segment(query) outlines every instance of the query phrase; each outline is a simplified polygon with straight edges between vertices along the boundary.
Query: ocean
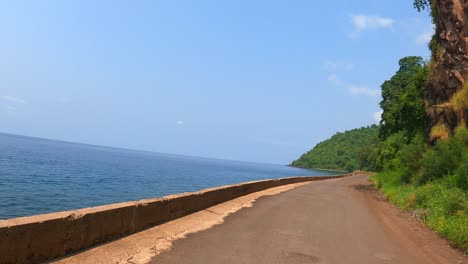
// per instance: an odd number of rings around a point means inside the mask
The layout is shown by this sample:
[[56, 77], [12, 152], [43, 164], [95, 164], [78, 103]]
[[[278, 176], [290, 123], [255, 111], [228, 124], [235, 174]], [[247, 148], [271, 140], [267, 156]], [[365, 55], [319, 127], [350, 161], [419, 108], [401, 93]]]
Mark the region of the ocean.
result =
[[214, 159], [168, 154], [73, 143], [0, 133], [0, 219], [5, 219], [88, 207], [120, 202], [165, 196], [171, 194], [196, 191], [207, 188], [249, 181], [294, 176], [329, 175], [334, 173], [328, 172], [296, 168], [280, 165]]

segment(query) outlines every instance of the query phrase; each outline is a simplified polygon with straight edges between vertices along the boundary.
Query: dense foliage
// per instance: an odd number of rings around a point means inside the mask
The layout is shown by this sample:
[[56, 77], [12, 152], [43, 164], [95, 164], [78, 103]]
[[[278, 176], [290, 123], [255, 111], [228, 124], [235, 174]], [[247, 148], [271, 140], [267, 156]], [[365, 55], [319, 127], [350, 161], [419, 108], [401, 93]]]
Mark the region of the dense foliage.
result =
[[399, 61], [399, 69], [393, 77], [382, 84], [382, 95], [383, 99], [380, 105], [383, 110], [382, 119], [379, 127], [375, 126], [360, 128], [336, 134], [331, 138], [318, 144], [310, 151], [301, 156], [298, 160], [292, 162], [292, 166], [311, 168], [333, 169], [350, 171], [355, 170], [381, 170], [389, 165], [403, 146], [409, 142], [424, 129], [424, 122], [425, 116], [422, 89], [427, 70], [427, 66], [421, 57], [410, 56], [403, 58]]
[[422, 88], [427, 70], [425, 63], [421, 57], [412, 56], [403, 58], [399, 61], [399, 69], [393, 77], [382, 84], [382, 100], [380, 104], [383, 111], [379, 135], [381, 139], [387, 138], [391, 135], [404, 130], [408, 137], [413, 137], [418, 131], [422, 131], [424, 128], [425, 111], [423, 101], [423, 93]]
[[468, 131], [464, 126], [460, 126], [453, 135], [438, 141], [433, 145], [427, 143], [427, 136], [424, 132], [425, 111], [422, 91], [427, 73], [425, 63], [417, 57], [407, 57], [400, 60], [400, 69], [390, 80], [385, 82], [382, 86], [383, 99], [381, 105], [383, 111], [381, 124], [379, 130], [379, 141], [371, 147], [370, 161], [374, 169], [381, 172], [373, 176], [374, 183], [383, 191], [391, 201], [403, 209], [411, 211], [416, 216], [465, 251], [468, 250], [468, 198], [467, 194], [468, 186]]
[[430, 8], [433, 1], [431, 0], [414, 0], [413, 5], [418, 11], [421, 11], [425, 9]]
[[[462, 124], [453, 133], [432, 144], [428, 144], [429, 135], [425, 131], [425, 107], [423, 97], [423, 89], [427, 74], [427, 64], [419, 57], [404, 57], [399, 62], [399, 70], [388, 80], [382, 84], [382, 100], [380, 104], [383, 111], [381, 125], [338, 133], [331, 138], [319, 144], [291, 164], [295, 166], [317, 168], [350, 170], [357, 169], [370, 170], [380, 172], [372, 177], [376, 185], [385, 193], [389, 200], [405, 210], [411, 211], [413, 215], [450, 240], [467, 253], [468, 251], [468, 129]], [[460, 106], [466, 110], [468, 87], [458, 99]]]
[[374, 125], [372, 126], [355, 129], [341, 133], [337, 133], [329, 139], [326, 140], [318, 144], [310, 151], [302, 155], [299, 159], [292, 162], [291, 166], [310, 168], [316, 168], [338, 170], [345, 170], [350, 171], [360, 169], [366, 169], [369, 165], [367, 156], [368, 152], [363, 149], [371, 145], [376, 138], [378, 130], [378, 126]]
[[[330, 139], [321, 143], [292, 164], [298, 166], [337, 169], [366, 169], [380, 172], [372, 176], [375, 185], [382, 190], [389, 200], [401, 208], [408, 211], [466, 252], [468, 251], [468, 133], [466, 117], [468, 112], [468, 83], [448, 101], [435, 105], [441, 111], [450, 108], [457, 118], [458, 127], [449, 129], [443, 124], [438, 124], [426, 130], [426, 113], [432, 113], [430, 102], [424, 100], [423, 90], [437, 80], [433, 71], [428, 77], [428, 67], [421, 57], [403, 57], [399, 62], [399, 70], [388, 80], [382, 84], [382, 100], [380, 104], [383, 111], [382, 119], [378, 127], [365, 128], [339, 133]], [[445, 7], [435, 0], [413, 0], [414, 7], [419, 11], [428, 9], [435, 25], [440, 24], [439, 9]], [[441, 57], [437, 34], [428, 45], [433, 53], [432, 59]], [[366, 132], [369, 137], [364, 140], [353, 135]], [[443, 65], [445, 71], [451, 72], [451, 62]], [[378, 133], [378, 137], [372, 138], [371, 133]], [[437, 89], [447, 89], [444, 85]], [[433, 68], [434, 61], [430, 61]]]

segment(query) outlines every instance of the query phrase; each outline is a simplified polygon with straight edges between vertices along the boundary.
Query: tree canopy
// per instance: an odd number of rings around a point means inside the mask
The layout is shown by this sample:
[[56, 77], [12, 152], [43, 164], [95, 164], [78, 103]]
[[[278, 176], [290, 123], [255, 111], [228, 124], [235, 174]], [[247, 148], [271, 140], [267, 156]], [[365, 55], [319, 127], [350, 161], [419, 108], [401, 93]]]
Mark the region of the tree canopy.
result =
[[426, 9], [429, 9], [432, 3], [432, 0], [414, 0], [413, 5], [418, 11], [419, 12]]
[[382, 101], [379, 103], [383, 111], [379, 135], [380, 139], [384, 140], [392, 134], [402, 131], [406, 131], [410, 139], [418, 131], [422, 131], [424, 128], [425, 112], [423, 100], [423, 93], [422, 89], [426, 74], [427, 68], [424, 61], [421, 57], [413, 56], [401, 58], [399, 64], [399, 69], [396, 74], [382, 84]]
[[365, 169], [370, 164], [367, 164], [367, 156], [369, 153], [365, 148], [370, 146], [376, 138], [378, 129], [377, 124], [369, 127], [364, 127], [343, 132], [339, 132], [330, 138], [318, 144], [311, 150], [303, 155], [297, 160], [293, 161], [291, 165], [297, 167], [330, 169], [351, 171], [358, 169]]
[[413, 140], [417, 135], [422, 135], [425, 127], [425, 108], [423, 98], [423, 88], [427, 71], [426, 62], [419, 56], [410, 56], [399, 59], [399, 69], [392, 77], [381, 85], [382, 91], [382, 100], [380, 104], [383, 111], [382, 118], [379, 126], [375, 125], [338, 133], [329, 139], [318, 144], [310, 151], [302, 155], [299, 159], [294, 161], [291, 165], [299, 167], [344, 170], [350, 171], [358, 169], [365, 170], [381, 170], [392, 165], [392, 161], [397, 157], [402, 148]]

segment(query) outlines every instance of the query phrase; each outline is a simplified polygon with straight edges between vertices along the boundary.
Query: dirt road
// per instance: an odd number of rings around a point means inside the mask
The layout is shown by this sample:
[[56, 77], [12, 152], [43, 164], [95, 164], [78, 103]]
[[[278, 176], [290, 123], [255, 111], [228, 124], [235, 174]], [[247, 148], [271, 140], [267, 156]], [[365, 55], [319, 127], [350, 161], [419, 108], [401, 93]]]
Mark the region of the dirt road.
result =
[[185, 238], [174, 241], [172, 248], [153, 258], [150, 263], [266, 263], [270, 264], [277, 263], [405, 263], [416, 264], [445, 263], [449, 264], [468, 263], [466, 257], [449, 247], [447, 242], [441, 239], [407, 214], [387, 203], [377, 191], [373, 190], [365, 175], [359, 175], [346, 178], [310, 183], [277, 195], [262, 197], [257, 200], [252, 208], [246, 208], [228, 216], [223, 224], [215, 226], [207, 230], [189, 235]]

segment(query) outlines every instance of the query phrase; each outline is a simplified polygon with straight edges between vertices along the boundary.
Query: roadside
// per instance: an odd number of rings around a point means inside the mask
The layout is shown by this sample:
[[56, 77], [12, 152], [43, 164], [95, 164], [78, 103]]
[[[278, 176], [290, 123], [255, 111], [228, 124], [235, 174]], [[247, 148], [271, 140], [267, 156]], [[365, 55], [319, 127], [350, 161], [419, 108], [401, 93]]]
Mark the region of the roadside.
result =
[[387, 202], [380, 193], [373, 188], [366, 175], [357, 175], [351, 177], [283, 186], [248, 195], [210, 208], [205, 210], [63, 259], [55, 263], [262, 263], [425, 263], [445, 263], [449, 264], [468, 263], [466, 257], [450, 247], [448, 243], [407, 214]]
[[252, 206], [254, 201], [263, 196], [275, 195], [304, 185], [310, 182], [304, 182], [302, 183], [290, 184], [268, 189], [243, 196], [211, 207], [189, 215], [128, 236], [84, 251], [55, 260], [49, 263], [105, 264], [114, 263], [124, 264], [147, 263], [155, 256], [171, 248], [173, 241], [184, 238], [189, 234], [202, 231], [224, 222], [224, 218], [240, 209]]
[[366, 175], [357, 176], [311, 183], [278, 195], [260, 198], [255, 203], [253, 208], [248, 208], [226, 217], [224, 225], [219, 225], [205, 231], [190, 235], [185, 239], [176, 241], [171, 249], [154, 258], [151, 263], [360, 263], [410, 263], [415, 264], [444, 263], [448, 264], [467, 263], [466, 257], [450, 247], [448, 243], [407, 214], [387, 202], [380, 193], [373, 188]]

